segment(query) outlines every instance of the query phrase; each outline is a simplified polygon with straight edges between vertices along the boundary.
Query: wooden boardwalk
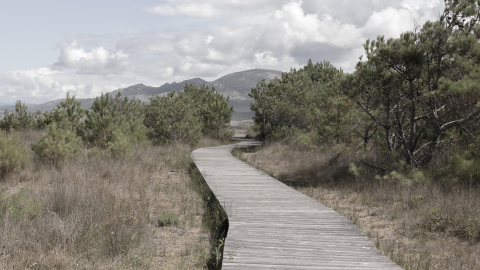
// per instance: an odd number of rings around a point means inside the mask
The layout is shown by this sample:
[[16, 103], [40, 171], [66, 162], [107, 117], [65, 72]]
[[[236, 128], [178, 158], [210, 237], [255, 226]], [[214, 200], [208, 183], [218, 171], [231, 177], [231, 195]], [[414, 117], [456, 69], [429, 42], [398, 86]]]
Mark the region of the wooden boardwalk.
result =
[[229, 228], [224, 248], [223, 269], [365, 269], [402, 269], [378, 251], [373, 244], [351, 221], [331, 209], [287, 186], [257, 169], [233, 157], [230, 152], [236, 147], [246, 147], [260, 144], [259, 142], [245, 139], [244, 135], [238, 134], [233, 138], [242, 140], [239, 144], [203, 148], [193, 151], [192, 156], [197, 167], [213, 192], [227, 213], [229, 221]]

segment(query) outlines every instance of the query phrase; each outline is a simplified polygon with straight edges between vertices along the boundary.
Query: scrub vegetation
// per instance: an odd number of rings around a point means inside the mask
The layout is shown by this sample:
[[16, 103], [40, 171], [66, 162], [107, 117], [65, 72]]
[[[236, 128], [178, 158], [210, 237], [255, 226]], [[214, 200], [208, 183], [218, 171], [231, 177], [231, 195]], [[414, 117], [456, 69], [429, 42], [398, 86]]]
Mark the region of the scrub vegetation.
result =
[[[346, 73], [327, 62], [313, 64], [310, 60], [302, 69], [283, 73], [281, 78], [259, 82], [249, 95], [254, 99], [251, 108], [255, 113], [253, 124], [245, 133], [266, 143], [261, 149], [234, 150], [234, 154], [296, 189], [345, 215], [364, 231], [380, 250], [405, 269], [480, 269], [480, 130], [480, 0], [445, 0], [445, 9], [435, 21], [420, 25], [396, 38], [386, 39], [382, 36], [364, 43], [365, 59], [361, 57], [353, 73]], [[68, 95], [55, 111], [27, 113], [26, 105], [18, 101], [14, 113], [6, 112], [0, 123], [0, 269], [83, 269], [218, 268], [221, 262], [227, 218], [189, 158], [194, 148], [226, 143], [233, 134], [229, 126], [233, 110], [227, 98], [206, 86], [185, 85], [184, 91], [153, 97], [148, 104], [107, 94], [97, 97], [90, 109], [82, 108], [76, 99]]]
[[[233, 133], [227, 129], [233, 110], [227, 99], [210, 87], [187, 85], [182, 93], [173, 92], [165, 96], [152, 98], [150, 104], [106, 94], [97, 98], [90, 109], [83, 108], [75, 98], [68, 95], [55, 110], [42, 113], [26, 113], [26, 106], [19, 101], [14, 113], [6, 112], [0, 124], [0, 269], [199, 269], [211, 267], [218, 258], [217, 232], [210, 221], [218, 211], [215, 204], [206, 200], [211, 194], [208, 188], [192, 171], [191, 151], [197, 148], [227, 143]], [[195, 128], [186, 128], [192, 125], [191, 119], [195, 119]]]

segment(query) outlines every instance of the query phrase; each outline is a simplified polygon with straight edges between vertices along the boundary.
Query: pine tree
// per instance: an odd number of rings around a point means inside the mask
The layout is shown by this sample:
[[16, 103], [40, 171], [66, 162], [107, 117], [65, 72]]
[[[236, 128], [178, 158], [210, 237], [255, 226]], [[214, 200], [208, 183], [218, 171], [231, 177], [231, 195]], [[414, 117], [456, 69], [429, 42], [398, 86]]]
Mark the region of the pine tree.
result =
[[85, 137], [85, 122], [83, 121], [86, 115], [85, 108], [82, 106], [80, 101], [75, 99], [75, 96], [70, 97], [70, 94], [67, 92], [66, 98], [60, 102], [56, 109], [55, 109], [49, 114], [47, 113], [43, 116], [47, 116], [51, 119], [48, 121], [59, 123], [65, 120], [71, 123], [72, 127], [75, 129], [77, 136]]
[[82, 151], [83, 142], [81, 137], [77, 135], [76, 129], [73, 127], [72, 123], [65, 119], [59, 123], [53, 123], [48, 126], [46, 133], [43, 134], [41, 138], [32, 145], [32, 149], [41, 160], [50, 162], [56, 165], [60, 165], [67, 161]]
[[229, 98], [224, 96], [216, 91], [213, 87], [211, 88], [203, 84], [199, 87], [192, 84], [185, 84], [183, 92], [171, 92], [164, 96], [158, 96], [151, 98], [150, 103], [147, 107], [144, 119], [145, 126], [149, 128], [151, 137], [158, 143], [179, 142], [188, 143], [192, 145], [196, 145], [202, 136], [206, 135], [214, 138], [223, 140], [231, 138], [233, 132], [228, 131], [228, 129], [233, 111], [233, 107], [229, 103]]
[[31, 113], [27, 112], [27, 105], [18, 100], [15, 105], [15, 113], [11, 113], [6, 110], [2, 119], [0, 119], [0, 129], [9, 132], [13, 130], [19, 130], [33, 128], [35, 122], [34, 117]]
[[157, 96], [151, 99], [146, 119], [151, 123], [155, 122], [151, 135], [155, 143], [184, 142], [195, 146], [199, 141], [202, 135], [201, 130], [202, 124], [195, 111], [194, 103], [190, 97], [184, 92], [177, 92], [173, 91], [165, 96]]
[[230, 139], [234, 135], [232, 131], [228, 131], [228, 127], [230, 123], [233, 111], [233, 106], [229, 106], [229, 99], [227, 96], [226, 100], [223, 95], [219, 93], [215, 93], [212, 102], [211, 102], [205, 106], [201, 113], [203, 121], [203, 132], [204, 134], [216, 139], [225, 140]]
[[117, 108], [117, 104], [113, 101], [112, 97], [108, 94], [103, 94], [99, 97], [95, 98], [91, 108], [86, 113], [85, 123], [87, 131], [86, 137], [88, 142], [92, 143], [93, 145], [102, 149], [106, 149], [109, 142], [111, 142], [115, 139], [114, 132], [122, 122], [119, 117], [119, 113]]
[[412, 32], [405, 32], [399, 38], [386, 40], [381, 35], [373, 42], [368, 41], [365, 45], [367, 60], [357, 65], [357, 75], [350, 87], [349, 94], [378, 127], [383, 128], [387, 150], [400, 153], [403, 160], [411, 166], [423, 167], [431, 162], [437, 152], [448, 145], [453, 138], [451, 130], [462, 129], [474, 133], [480, 118], [480, 110], [478, 103], [480, 96], [479, 76], [480, 46], [478, 42], [480, 35], [480, 8], [477, 1], [467, 0], [463, 1], [446, 1], [445, 9], [438, 21], [426, 23]]
[[301, 133], [305, 134], [315, 132], [319, 134], [322, 141], [327, 142], [338, 143], [347, 137], [348, 133], [345, 129], [350, 105], [348, 100], [335, 92], [338, 86], [338, 82], [343, 75], [342, 71], [337, 69], [327, 62], [313, 64], [310, 60], [304, 68], [283, 73], [281, 79], [276, 78], [267, 83], [263, 80], [257, 84], [256, 88], [252, 89], [249, 95], [255, 100], [251, 105], [251, 110], [255, 112], [255, 121], [256, 129], [260, 131], [260, 137], [271, 140], [284, 139], [290, 136]]
[[146, 135], [147, 129], [142, 123], [144, 116], [144, 104], [140, 103], [135, 100], [132, 101], [127, 98], [120, 99], [121, 94], [119, 92], [113, 99], [108, 93], [96, 98], [91, 108], [87, 112], [87, 116], [85, 120], [86, 132], [86, 140], [90, 143], [97, 149], [93, 152], [102, 154], [107, 153], [112, 156], [120, 156], [129, 152], [133, 144], [144, 145], [146, 142]]
[[230, 123], [233, 111], [233, 106], [230, 106], [229, 101], [229, 97], [224, 98], [223, 94], [217, 92], [214, 87], [211, 88], [203, 84], [199, 87], [192, 84], [184, 86], [184, 93], [189, 96], [194, 103], [194, 107], [196, 110], [196, 116], [202, 120], [202, 133], [213, 138], [224, 140], [229, 139], [233, 136], [233, 132], [228, 131], [228, 127]]
[[147, 106], [146, 106], [144, 102], [141, 102], [141, 101], [134, 98], [130, 99], [126, 97], [123, 99], [119, 98], [121, 97], [121, 92], [118, 92], [113, 101], [117, 104], [117, 108], [119, 112], [119, 114], [129, 121], [136, 119], [137, 119], [142, 122], [144, 121]]

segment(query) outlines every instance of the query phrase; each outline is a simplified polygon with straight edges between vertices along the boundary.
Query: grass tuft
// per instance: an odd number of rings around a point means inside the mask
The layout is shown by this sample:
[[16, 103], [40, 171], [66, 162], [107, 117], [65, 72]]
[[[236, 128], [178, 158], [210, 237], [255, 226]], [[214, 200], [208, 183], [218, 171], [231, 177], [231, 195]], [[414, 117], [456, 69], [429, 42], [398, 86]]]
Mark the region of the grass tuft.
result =
[[159, 227], [168, 226], [176, 226], [180, 225], [180, 222], [178, 218], [173, 215], [169, 214], [163, 214], [158, 218], [157, 222]]

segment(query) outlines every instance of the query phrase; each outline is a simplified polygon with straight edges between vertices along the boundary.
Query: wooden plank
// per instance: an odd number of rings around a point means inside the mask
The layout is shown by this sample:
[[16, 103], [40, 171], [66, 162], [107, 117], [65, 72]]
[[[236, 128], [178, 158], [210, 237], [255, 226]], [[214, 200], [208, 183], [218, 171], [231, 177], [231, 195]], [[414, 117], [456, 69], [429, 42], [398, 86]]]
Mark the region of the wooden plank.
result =
[[236, 147], [245, 147], [261, 145], [260, 142], [246, 139], [244, 134], [236, 134], [234, 138], [242, 141], [236, 144], [198, 149], [192, 152], [194, 162], [212, 191], [227, 213], [229, 221], [229, 228], [224, 248], [223, 269], [336, 269], [340, 270], [355, 269], [402, 269], [378, 251], [370, 240], [348, 219], [331, 209], [291, 188], [251, 166], [233, 157], [230, 152]]

